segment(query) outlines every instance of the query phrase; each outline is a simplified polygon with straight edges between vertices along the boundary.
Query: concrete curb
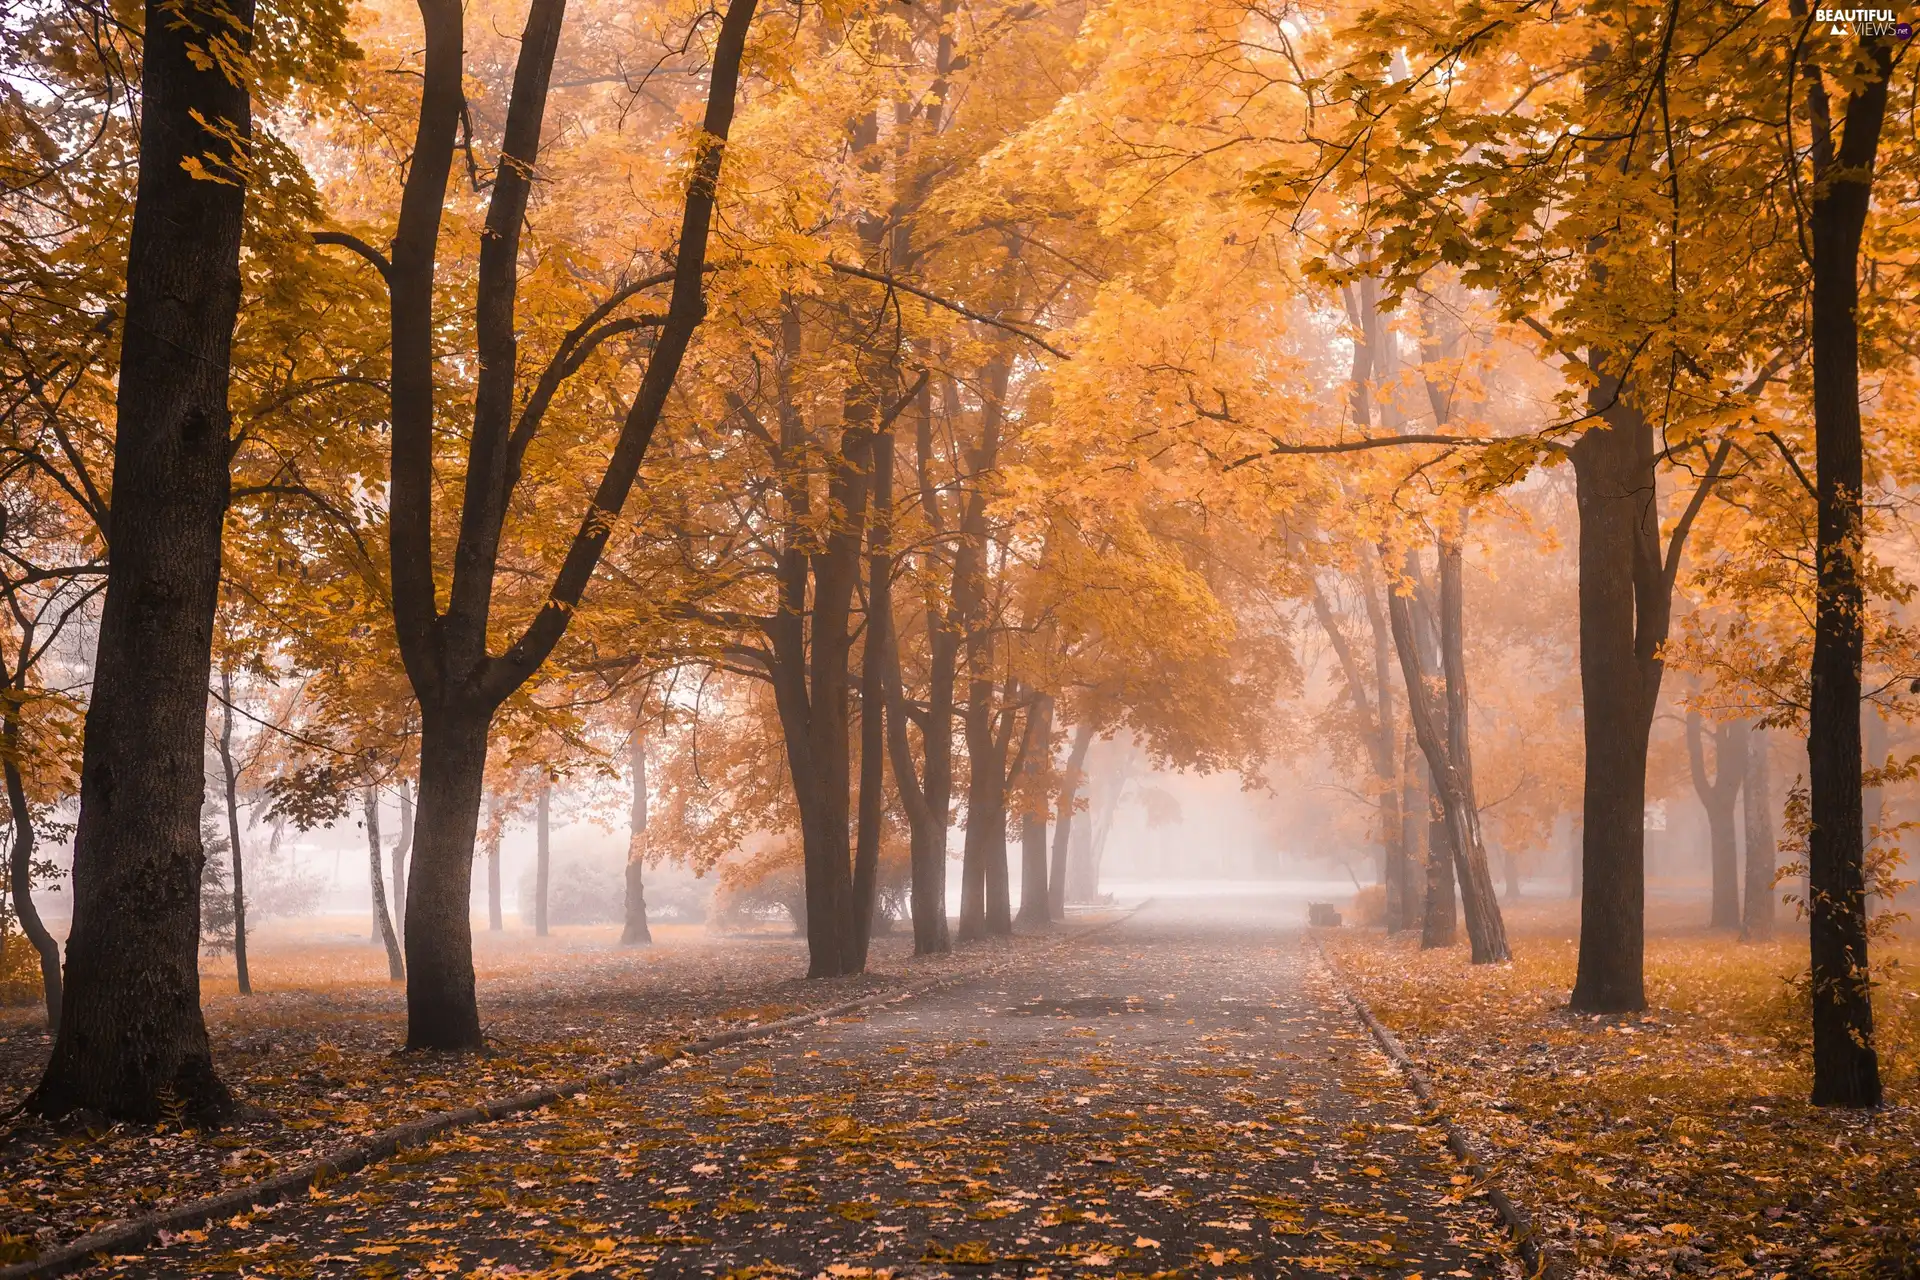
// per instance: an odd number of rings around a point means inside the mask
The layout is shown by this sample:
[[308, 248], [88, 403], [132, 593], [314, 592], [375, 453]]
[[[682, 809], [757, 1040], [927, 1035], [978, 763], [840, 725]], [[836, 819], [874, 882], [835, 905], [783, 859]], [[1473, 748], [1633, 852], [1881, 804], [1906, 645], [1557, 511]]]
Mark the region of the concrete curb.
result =
[[1454, 1156], [1483, 1187], [1496, 1212], [1513, 1237], [1528, 1275], [1546, 1280], [1563, 1280], [1569, 1273], [1546, 1248], [1527, 1214], [1496, 1184], [1477, 1154], [1476, 1145], [1466, 1131], [1454, 1123], [1441, 1109], [1430, 1081], [1411, 1058], [1395, 1034], [1382, 1024], [1337, 967], [1323, 945], [1314, 940], [1320, 959], [1351, 1009], [1368, 1030], [1383, 1053], [1396, 1065], [1429, 1116], [1441, 1129]]
[[[87, 1264], [99, 1254], [124, 1254], [146, 1249], [165, 1232], [179, 1232], [280, 1202], [424, 1144], [448, 1132], [534, 1110], [593, 1089], [621, 1085], [649, 1076], [680, 1060], [703, 1056], [730, 1045], [763, 1040], [863, 1010], [904, 1002], [944, 988], [982, 979], [1014, 962], [1008, 959], [890, 993], [878, 994], [769, 1022], [744, 1025], [588, 1076], [424, 1117], [339, 1147], [323, 1157], [244, 1186], [151, 1215], [111, 1223], [29, 1262], [0, 1267], [0, 1280], [34, 1280], [63, 1274]], [[1153, 900], [1148, 898], [1114, 919], [1075, 931], [1045, 949], [1074, 944], [1124, 923]]]

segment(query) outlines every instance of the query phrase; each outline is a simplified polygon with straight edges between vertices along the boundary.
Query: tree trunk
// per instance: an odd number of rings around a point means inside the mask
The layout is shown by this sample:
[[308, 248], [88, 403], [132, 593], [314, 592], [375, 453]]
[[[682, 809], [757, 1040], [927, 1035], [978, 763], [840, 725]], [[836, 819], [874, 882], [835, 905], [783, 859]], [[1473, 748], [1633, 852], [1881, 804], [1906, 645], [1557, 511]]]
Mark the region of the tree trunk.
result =
[[1433, 784], [1431, 770], [1423, 764], [1426, 785], [1421, 789], [1427, 815], [1425, 840], [1427, 855], [1425, 870], [1421, 946], [1422, 950], [1450, 947], [1457, 941], [1458, 917], [1455, 878], [1455, 856], [1442, 802]]
[[[1430, 786], [1439, 799], [1454, 873], [1458, 876], [1473, 963], [1494, 963], [1511, 959], [1479, 829], [1477, 807], [1472, 789], [1470, 755], [1467, 749], [1466, 692], [1461, 644], [1461, 574], [1458, 545], [1443, 544], [1441, 555], [1441, 661], [1446, 670], [1444, 693], [1448, 712], [1444, 735], [1422, 667], [1408, 598], [1396, 591], [1389, 595], [1387, 609], [1408, 695], [1409, 719], [1429, 766]], [[1429, 889], [1437, 881], [1430, 856]]]
[[408, 989], [408, 1049], [469, 1050], [483, 1045], [475, 995], [470, 918], [472, 869], [487, 755], [489, 714], [450, 715], [423, 707], [415, 837], [404, 934]]
[[1659, 573], [1652, 435], [1643, 417], [1620, 401], [1624, 389], [1617, 378], [1601, 373], [1589, 397], [1597, 411], [1604, 405], [1605, 425], [1587, 430], [1570, 450], [1578, 506], [1580, 662], [1585, 750], [1582, 828], [1581, 918], [1578, 970], [1570, 1007], [1581, 1013], [1625, 1013], [1644, 1009], [1644, 819], [1648, 742], [1662, 671], [1657, 648], [1666, 635], [1664, 600], [1652, 596], [1647, 579]]
[[862, 655], [860, 703], [861, 724], [858, 823], [852, 885], [855, 971], [865, 971], [878, 904], [879, 864], [885, 815], [886, 727], [887, 711], [886, 672], [892, 653], [892, 594], [893, 558], [891, 548], [894, 452], [891, 422], [882, 424], [871, 438], [868, 451], [870, 502], [867, 623]]
[[1432, 853], [1427, 847], [1427, 823], [1430, 805], [1424, 764], [1412, 731], [1410, 727], [1404, 732], [1401, 746], [1399, 819], [1401, 824], [1400, 845], [1405, 855], [1402, 865], [1403, 872], [1401, 929], [1421, 928], [1425, 937], [1426, 868]]
[[1860, 717], [1864, 592], [1857, 558], [1865, 535], [1857, 314], [1859, 254], [1886, 107], [1892, 58], [1891, 41], [1863, 36], [1859, 45], [1868, 74], [1848, 95], [1837, 155], [1822, 69], [1810, 66], [1808, 88], [1815, 185], [1810, 212], [1812, 267], [1811, 331], [1817, 480], [1817, 587], [1808, 736], [1810, 820], [1808, 851], [1814, 1105], [1878, 1106], [1882, 1096], [1871, 1001], [1863, 851]]
[[1037, 694], [1028, 714], [1026, 741], [1022, 749], [1023, 769], [1021, 904], [1016, 922], [1029, 927], [1042, 927], [1050, 921], [1046, 799], [1040, 788], [1051, 758], [1054, 700], [1050, 695]]
[[488, 824], [485, 847], [487, 883], [488, 931], [495, 933], [504, 932], [502, 869], [502, 853], [504, 817], [497, 817]]
[[629, 749], [632, 790], [630, 805], [630, 833], [625, 868], [624, 924], [620, 942], [622, 946], [650, 945], [652, 941], [648, 919], [644, 887], [644, 866], [647, 853], [648, 793], [644, 707], [641, 699], [635, 698], [634, 723]]
[[[1885, 809], [1885, 788], [1878, 781], [1868, 785], [1863, 776], [1863, 846], [1865, 895], [1864, 911], [1870, 921], [1878, 908], [1885, 908], [1888, 904], [1878, 901], [1874, 892], [1873, 868], [1877, 861], [1876, 848], [1894, 841], [1882, 841], [1881, 834]], [[1886, 720], [1874, 704], [1862, 700], [1862, 725], [1864, 769], [1876, 772], [1885, 768], [1888, 762], [1889, 738]]]
[[1464, 580], [1462, 547], [1457, 539], [1441, 543], [1439, 564], [1442, 658], [1447, 709], [1447, 752], [1450, 776], [1441, 793], [1447, 805], [1464, 915], [1475, 963], [1506, 962], [1512, 957], [1480, 827], [1469, 731], [1470, 702], [1464, 656]]
[[403, 923], [407, 898], [407, 870], [414, 834], [414, 817], [411, 784], [403, 777], [399, 784], [400, 827], [398, 841], [390, 856], [393, 892], [390, 915], [396, 929], [404, 939]]
[[1692, 783], [1708, 819], [1712, 892], [1710, 927], [1730, 930], [1740, 928], [1739, 873], [1735, 826], [1737, 797], [1746, 772], [1746, 727], [1744, 723], [1719, 724], [1714, 727], [1715, 759], [1713, 777], [1708, 775], [1705, 759], [1703, 723], [1699, 711], [1688, 711], [1685, 732]]
[[1067, 892], [1070, 840], [1075, 823], [1077, 800], [1084, 782], [1086, 757], [1094, 732], [1091, 722], [1084, 719], [1076, 725], [1057, 801], [1048, 884], [1048, 909], [1050, 918], [1056, 921], [1064, 920]]
[[1746, 775], [1743, 788], [1743, 815], [1745, 854], [1745, 894], [1742, 940], [1756, 942], [1770, 940], [1774, 932], [1775, 879], [1777, 868], [1777, 846], [1771, 809], [1768, 731], [1756, 724], [1750, 728]]
[[32, 894], [32, 862], [36, 840], [31, 813], [17, 761], [18, 723], [17, 703], [10, 702], [5, 720], [5, 755], [0, 755], [13, 829], [9, 861], [9, 883], [15, 910], [25, 935], [39, 956], [48, 1027], [57, 1037], [61, 1007], [60, 947], [39, 916]]
[[405, 982], [406, 973], [400, 943], [393, 927], [383, 886], [382, 845], [379, 822], [378, 792], [376, 787], [369, 785], [363, 790], [363, 803], [369, 850], [370, 879], [374, 913], [389, 965], [390, 981]]
[[223, 776], [225, 808], [229, 832], [232, 879], [231, 887], [234, 927], [234, 949], [238, 993], [247, 996], [252, 994], [246, 952], [246, 924], [242, 848], [237, 809], [237, 775], [232, 752], [232, 689], [231, 672], [223, 668], [221, 675], [223, 715], [218, 747]]
[[[152, 1121], [168, 1098], [191, 1118], [211, 1124], [231, 1113], [232, 1097], [215, 1073], [199, 1000], [199, 886], [204, 857], [198, 822], [204, 788], [204, 738], [224, 520], [229, 498], [230, 417], [227, 405], [231, 340], [241, 294], [239, 262], [247, 157], [251, 119], [245, 80], [203, 54], [204, 32], [219, 31], [245, 56], [252, 46], [253, 4], [147, 0], [143, 51], [138, 179], [129, 249], [112, 484], [111, 555], [85, 730], [73, 868], [74, 920], [68, 943], [62, 1014], [46, 1073], [24, 1107], [50, 1117], [82, 1106], [119, 1118]], [[195, 159], [221, 178], [205, 181], [186, 166]]]
[[537, 794], [536, 811], [536, 863], [534, 921], [536, 937], [549, 937], [548, 906], [551, 864], [550, 837], [550, 812], [551, 780], [544, 778]]

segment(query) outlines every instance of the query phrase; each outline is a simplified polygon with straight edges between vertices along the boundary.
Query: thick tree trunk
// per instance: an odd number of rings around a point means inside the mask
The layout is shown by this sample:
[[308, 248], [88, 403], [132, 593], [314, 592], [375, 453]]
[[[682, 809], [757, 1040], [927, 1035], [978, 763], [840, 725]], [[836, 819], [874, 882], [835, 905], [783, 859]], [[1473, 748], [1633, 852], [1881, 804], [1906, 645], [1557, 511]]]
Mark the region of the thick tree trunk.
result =
[[408, 983], [408, 1049], [467, 1050], [482, 1046], [475, 993], [470, 918], [472, 868], [487, 757], [489, 714], [454, 715], [422, 708], [419, 791], [404, 940]]
[[1048, 909], [1050, 918], [1056, 921], [1064, 920], [1067, 897], [1070, 839], [1075, 823], [1077, 803], [1085, 779], [1085, 760], [1093, 739], [1094, 730], [1090, 720], [1076, 724], [1057, 801], [1048, 882]]
[[[213, 1123], [232, 1112], [231, 1096], [215, 1074], [199, 1000], [199, 888], [204, 856], [198, 823], [204, 787], [204, 738], [231, 445], [227, 400], [231, 340], [241, 294], [239, 260], [247, 162], [251, 107], [244, 81], [198, 48], [213, 30], [234, 41], [243, 57], [251, 46], [253, 3], [147, 0], [141, 75], [139, 170], [129, 249], [112, 484], [111, 556], [85, 733], [73, 867], [74, 921], [68, 943], [62, 1014], [48, 1067], [25, 1109], [48, 1116], [83, 1107], [128, 1120], [154, 1121], [168, 1097], [194, 1119]], [[192, 159], [222, 178], [204, 181], [186, 167]]]
[[1746, 770], [1747, 738], [1745, 722], [1717, 724], [1712, 735], [1715, 747], [1714, 776], [1708, 776], [1705, 759], [1703, 723], [1698, 711], [1689, 711], [1685, 730], [1691, 776], [1697, 796], [1708, 818], [1711, 883], [1710, 928], [1733, 930], [1740, 928], [1739, 867], [1736, 834], [1736, 803]]
[[237, 807], [237, 773], [232, 752], [232, 689], [231, 672], [223, 669], [221, 675], [223, 715], [218, 750], [222, 768], [225, 809], [229, 831], [236, 973], [238, 993], [242, 995], [252, 995], [247, 959], [243, 856]]
[[1050, 695], [1037, 694], [1028, 714], [1026, 740], [1022, 751], [1024, 791], [1022, 818], [1021, 903], [1016, 922], [1031, 927], [1042, 927], [1050, 921], [1047, 813], [1044, 794], [1040, 790], [1039, 781], [1046, 774], [1051, 756], [1054, 701]]
[[383, 886], [382, 849], [377, 788], [370, 785], [363, 790], [363, 808], [368, 839], [370, 878], [374, 913], [389, 965], [390, 981], [405, 982], [406, 973], [400, 943], [393, 927]]
[[10, 703], [5, 723], [5, 755], [0, 756], [13, 829], [9, 860], [9, 885], [16, 913], [24, 934], [39, 956], [44, 998], [49, 1029], [57, 1035], [61, 1008], [61, 974], [59, 945], [40, 918], [32, 895], [32, 861], [36, 840], [31, 813], [17, 762], [18, 725], [16, 704]]
[[625, 866], [625, 884], [624, 919], [621, 946], [650, 945], [652, 941], [648, 919], [644, 887], [644, 866], [647, 854], [647, 831], [649, 814], [644, 707], [641, 699], [635, 699], [634, 724], [629, 749], [631, 785], [629, 841]]
[[1652, 596], [1647, 576], [1659, 576], [1652, 436], [1643, 417], [1619, 400], [1624, 390], [1617, 378], [1603, 374], [1589, 396], [1597, 410], [1606, 405], [1605, 425], [1587, 430], [1569, 451], [1575, 472], [1579, 528], [1580, 660], [1585, 748], [1582, 829], [1581, 922], [1578, 971], [1570, 1006], [1586, 1013], [1633, 1013], [1644, 1008], [1644, 821], [1648, 740], [1662, 673], [1657, 646], [1666, 638], [1664, 599]]
[[536, 858], [534, 926], [536, 937], [549, 937], [548, 905], [551, 867], [550, 828], [551, 780], [543, 780], [536, 800]]
[[1741, 940], [1756, 942], [1770, 940], [1774, 932], [1775, 877], [1777, 872], [1777, 847], [1771, 805], [1768, 731], [1757, 725], [1750, 728], [1746, 775], [1742, 791], [1745, 858], [1745, 898]]
[[1860, 707], [1865, 596], [1858, 560], [1865, 535], [1857, 314], [1859, 255], [1887, 102], [1892, 50], [1885, 38], [1861, 38], [1867, 77], [1849, 94], [1837, 155], [1822, 69], [1807, 68], [1815, 183], [1810, 215], [1813, 268], [1811, 327], [1817, 482], [1817, 591], [1809, 711], [1809, 908], [1815, 1105], [1877, 1106], [1882, 1096], [1871, 1001], [1863, 848]]

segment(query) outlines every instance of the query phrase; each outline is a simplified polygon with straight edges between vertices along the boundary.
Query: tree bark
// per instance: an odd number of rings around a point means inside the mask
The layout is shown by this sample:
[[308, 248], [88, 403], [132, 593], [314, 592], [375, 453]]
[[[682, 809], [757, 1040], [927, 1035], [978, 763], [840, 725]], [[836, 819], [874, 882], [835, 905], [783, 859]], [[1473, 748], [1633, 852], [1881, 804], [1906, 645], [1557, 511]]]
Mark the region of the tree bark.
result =
[[482, 1043], [475, 993], [470, 916], [472, 869], [488, 746], [489, 714], [454, 715], [423, 707], [418, 807], [404, 934], [408, 987], [408, 1049], [471, 1049]]
[[1745, 898], [1741, 940], [1755, 942], [1771, 940], [1774, 932], [1775, 879], [1777, 872], [1777, 846], [1771, 804], [1770, 788], [1769, 731], [1756, 724], [1750, 730], [1743, 794], [1743, 816], [1745, 855]]
[[1043, 927], [1050, 921], [1047, 813], [1044, 796], [1036, 783], [1045, 776], [1051, 756], [1054, 701], [1050, 695], [1036, 694], [1028, 713], [1026, 739], [1022, 752], [1025, 801], [1022, 807], [1021, 903], [1016, 922], [1029, 927]]
[[229, 832], [232, 879], [231, 887], [234, 925], [234, 949], [238, 993], [245, 996], [252, 994], [247, 960], [243, 857], [237, 808], [237, 773], [232, 752], [232, 690], [231, 671], [223, 668], [221, 675], [223, 715], [218, 747], [222, 767], [225, 808]]
[[1746, 773], [1747, 738], [1745, 722], [1716, 723], [1713, 733], [1715, 748], [1714, 775], [1710, 777], [1706, 768], [1702, 717], [1698, 711], [1688, 711], [1685, 735], [1693, 786], [1708, 817], [1712, 890], [1710, 928], [1733, 930], [1741, 927], [1738, 854], [1736, 842], [1736, 801]]
[[1078, 798], [1085, 779], [1085, 762], [1094, 734], [1092, 722], [1083, 719], [1075, 728], [1057, 802], [1048, 883], [1048, 907], [1050, 918], [1057, 921], [1065, 919], [1070, 844]]
[[536, 862], [534, 924], [536, 937], [549, 937], [548, 906], [551, 864], [550, 835], [550, 814], [551, 780], [543, 779], [537, 795], [536, 808]]
[[629, 843], [625, 865], [624, 921], [621, 942], [623, 946], [650, 945], [652, 941], [648, 919], [644, 887], [644, 868], [647, 852], [647, 831], [649, 814], [644, 707], [642, 699], [636, 697], [634, 705], [634, 724], [629, 747], [631, 786]]
[[400, 943], [392, 924], [383, 884], [382, 847], [379, 820], [378, 789], [370, 784], [363, 791], [363, 805], [369, 850], [370, 881], [373, 900], [373, 910], [388, 961], [390, 981], [405, 982], [406, 974]]
[[1422, 760], [1425, 785], [1420, 790], [1427, 814], [1425, 840], [1427, 853], [1421, 923], [1421, 950], [1450, 947], [1457, 941], [1458, 916], [1453, 838], [1447, 823], [1443, 804], [1433, 781], [1431, 768]]
[[1578, 506], [1580, 663], [1585, 744], [1581, 916], [1578, 969], [1570, 1006], [1581, 1013], [1625, 1013], [1644, 1009], [1644, 818], [1648, 741], [1663, 669], [1657, 651], [1667, 632], [1666, 585], [1651, 586], [1658, 573], [1656, 482], [1651, 431], [1643, 416], [1622, 401], [1624, 386], [1595, 358], [1598, 380], [1589, 397], [1605, 424], [1586, 431], [1570, 450]]
[[[60, 1022], [47, 1069], [24, 1108], [49, 1117], [82, 1107], [130, 1120], [155, 1121], [168, 1098], [198, 1122], [215, 1123], [232, 1113], [232, 1097], [215, 1073], [199, 1000], [199, 886], [204, 857], [198, 821], [204, 789], [204, 739], [231, 446], [227, 398], [232, 335], [241, 295], [239, 261], [251, 120], [248, 90], [225, 69], [252, 48], [253, 3], [147, 0], [142, 58], [139, 169], [128, 258], [109, 535], [112, 550], [85, 731], [73, 869], [74, 906]], [[234, 47], [225, 59], [206, 54], [210, 31]], [[214, 170], [220, 181], [201, 180], [187, 166], [191, 160]]]
[[962, 897], [958, 936], [962, 941], [1011, 932], [1010, 912], [1003, 911], [1006, 893], [1005, 752], [1003, 735], [995, 732], [994, 636], [985, 617], [988, 538], [987, 485], [997, 463], [1010, 363], [1005, 356], [995, 355], [983, 371], [981, 437], [969, 461], [969, 489], [961, 523], [954, 581], [954, 612], [965, 647], [969, 686], [962, 724], [969, 758], [968, 811], [962, 870]]
[[1883, 1092], [1875, 1048], [1865, 904], [1860, 717], [1864, 592], [1858, 560], [1865, 534], [1858, 342], [1859, 256], [1888, 96], [1893, 51], [1885, 38], [1863, 38], [1849, 63], [1866, 74], [1848, 96], [1837, 153], [1822, 69], [1806, 68], [1815, 185], [1809, 218], [1812, 250], [1811, 333], [1817, 476], [1817, 587], [1808, 735], [1810, 828], [1808, 849], [1814, 1105], [1877, 1107]]

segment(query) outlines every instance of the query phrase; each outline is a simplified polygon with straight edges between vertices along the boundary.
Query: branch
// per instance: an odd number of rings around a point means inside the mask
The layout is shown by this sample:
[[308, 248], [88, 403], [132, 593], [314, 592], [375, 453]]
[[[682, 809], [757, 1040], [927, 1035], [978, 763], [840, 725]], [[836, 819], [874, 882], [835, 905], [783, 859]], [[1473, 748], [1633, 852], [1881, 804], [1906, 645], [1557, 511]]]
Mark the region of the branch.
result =
[[1670, 536], [1663, 572], [1666, 588], [1670, 595], [1677, 577], [1681, 554], [1686, 539], [1711, 487], [1720, 479], [1724, 464], [1732, 448], [1731, 437], [1722, 437], [1703, 476]]
[[1774, 443], [1794, 475], [1808, 494], [1817, 500], [1818, 494], [1815, 486], [1803, 470], [1786, 442], [1774, 431], [1768, 430], [1761, 433]]
[[390, 287], [392, 283], [392, 266], [389, 260], [369, 243], [353, 235], [342, 232], [321, 231], [311, 234], [314, 245], [334, 245], [346, 248], [360, 256], [372, 265]]
[[1335, 454], [1410, 445], [1489, 445], [1506, 440], [1528, 438], [1523, 436], [1505, 437], [1484, 437], [1427, 433], [1418, 433], [1386, 437], [1363, 437], [1355, 440], [1318, 444], [1295, 444], [1275, 439], [1269, 451], [1247, 455], [1229, 464], [1223, 469], [1230, 471], [1267, 457], [1280, 456]]
[[986, 315], [924, 289], [907, 283], [887, 274], [870, 271], [829, 260], [826, 264], [829, 268], [842, 274], [874, 282], [922, 299], [974, 321], [1001, 329], [1036, 345], [1063, 360], [1072, 359], [1070, 355], [1029, 330], [1011, 323]]

